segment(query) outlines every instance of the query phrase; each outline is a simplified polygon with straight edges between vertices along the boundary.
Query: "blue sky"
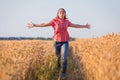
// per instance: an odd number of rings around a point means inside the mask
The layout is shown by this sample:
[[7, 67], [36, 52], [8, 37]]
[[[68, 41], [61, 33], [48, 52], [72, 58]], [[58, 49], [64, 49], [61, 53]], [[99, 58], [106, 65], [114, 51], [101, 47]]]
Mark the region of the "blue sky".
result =
[[53, 18], [55, 17], [58, 9], [62, 7], [63, 8], [66, 10], [68, 19], [73, 23], [80, 24], [86, 24], [87, 22], [91, 25], [91, 29], [85, 29], [81, 28], [79, 29], [73, 28], [69, 28], [68, 30], [71, 37], [82, 38], [89, 38], [94, 36], [95, 37], [114, 32], [119, 33], [120, 31], [120, 0], [0, 0], [0, 37], [52, 37], [54, 32], [52, 28], [53, 27], [39, 28], [35, 28], [29, 29], [26, 27], [29, 22], [39, 23], [48, 22]]

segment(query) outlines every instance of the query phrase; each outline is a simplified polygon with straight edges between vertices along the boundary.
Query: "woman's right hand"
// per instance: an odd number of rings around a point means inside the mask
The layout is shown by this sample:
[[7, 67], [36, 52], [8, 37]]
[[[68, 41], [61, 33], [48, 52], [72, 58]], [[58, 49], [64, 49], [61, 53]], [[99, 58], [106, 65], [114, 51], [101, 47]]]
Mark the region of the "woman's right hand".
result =
[[33, 28], [34, 27], [34, 23], [30, 22], [30, 24], [29, 22], [27, 27], [29, 28]]

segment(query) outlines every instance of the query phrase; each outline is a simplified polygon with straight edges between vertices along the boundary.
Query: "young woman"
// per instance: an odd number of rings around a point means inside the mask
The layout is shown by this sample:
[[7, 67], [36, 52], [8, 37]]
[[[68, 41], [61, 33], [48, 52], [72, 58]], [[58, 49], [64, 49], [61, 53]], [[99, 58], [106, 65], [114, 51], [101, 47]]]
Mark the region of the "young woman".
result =
[[[36, 24], [32, 23], [32, 22], [28, 24], [29, 29], [30, 28], [37, 27], [45, 27], [52, 26], [54, 30], [54, 37], [53, 35], [54, 45], [55, 53], [57, 57], [57, 61], [59, 69], [61, 66], [62, 68], [62, 71], [61, 76], [63, 80], [65, 79], [65, 75], [67, 66], [67, 60], [68, 46], [69, 37], [68, 30], [67, 32], [68, 27], [79, 28], [86, 28], [90, 29], [90, 25], [88, 24], [82, 25], [71, 23], [66, 17], [66, 13], [65, 9], [61, 8], [60, 8], [57, 13], [57, 16], [49, 22], [48, 23], [44, 23]], [[62, 66], [60, 64], [60, 56], [62, 59]]]

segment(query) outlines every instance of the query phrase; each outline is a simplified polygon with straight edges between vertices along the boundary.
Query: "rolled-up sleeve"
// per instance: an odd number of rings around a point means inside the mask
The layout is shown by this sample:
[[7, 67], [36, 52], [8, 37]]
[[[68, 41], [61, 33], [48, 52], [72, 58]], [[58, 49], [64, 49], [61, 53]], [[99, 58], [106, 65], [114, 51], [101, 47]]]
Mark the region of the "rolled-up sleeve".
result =
[[71, 21], [68, 20], [68, 28], [71, 24]]
[[51, 26], [55, 26], [54, 21], [54, 19], [51, 19], [53, 20], [49, 20], [51, 21], [49, 22]]

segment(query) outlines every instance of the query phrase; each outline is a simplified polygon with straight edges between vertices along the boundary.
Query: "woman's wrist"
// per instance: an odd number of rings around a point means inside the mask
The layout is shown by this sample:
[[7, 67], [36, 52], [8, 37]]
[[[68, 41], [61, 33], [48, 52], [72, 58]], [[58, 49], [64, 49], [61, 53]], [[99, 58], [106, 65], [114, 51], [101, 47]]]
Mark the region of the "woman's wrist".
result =
[[86, 25], [83, 27], [88, 28], [88, 26]]
[[33, 27], [35, 27], [37, 25], [33, 23]]

